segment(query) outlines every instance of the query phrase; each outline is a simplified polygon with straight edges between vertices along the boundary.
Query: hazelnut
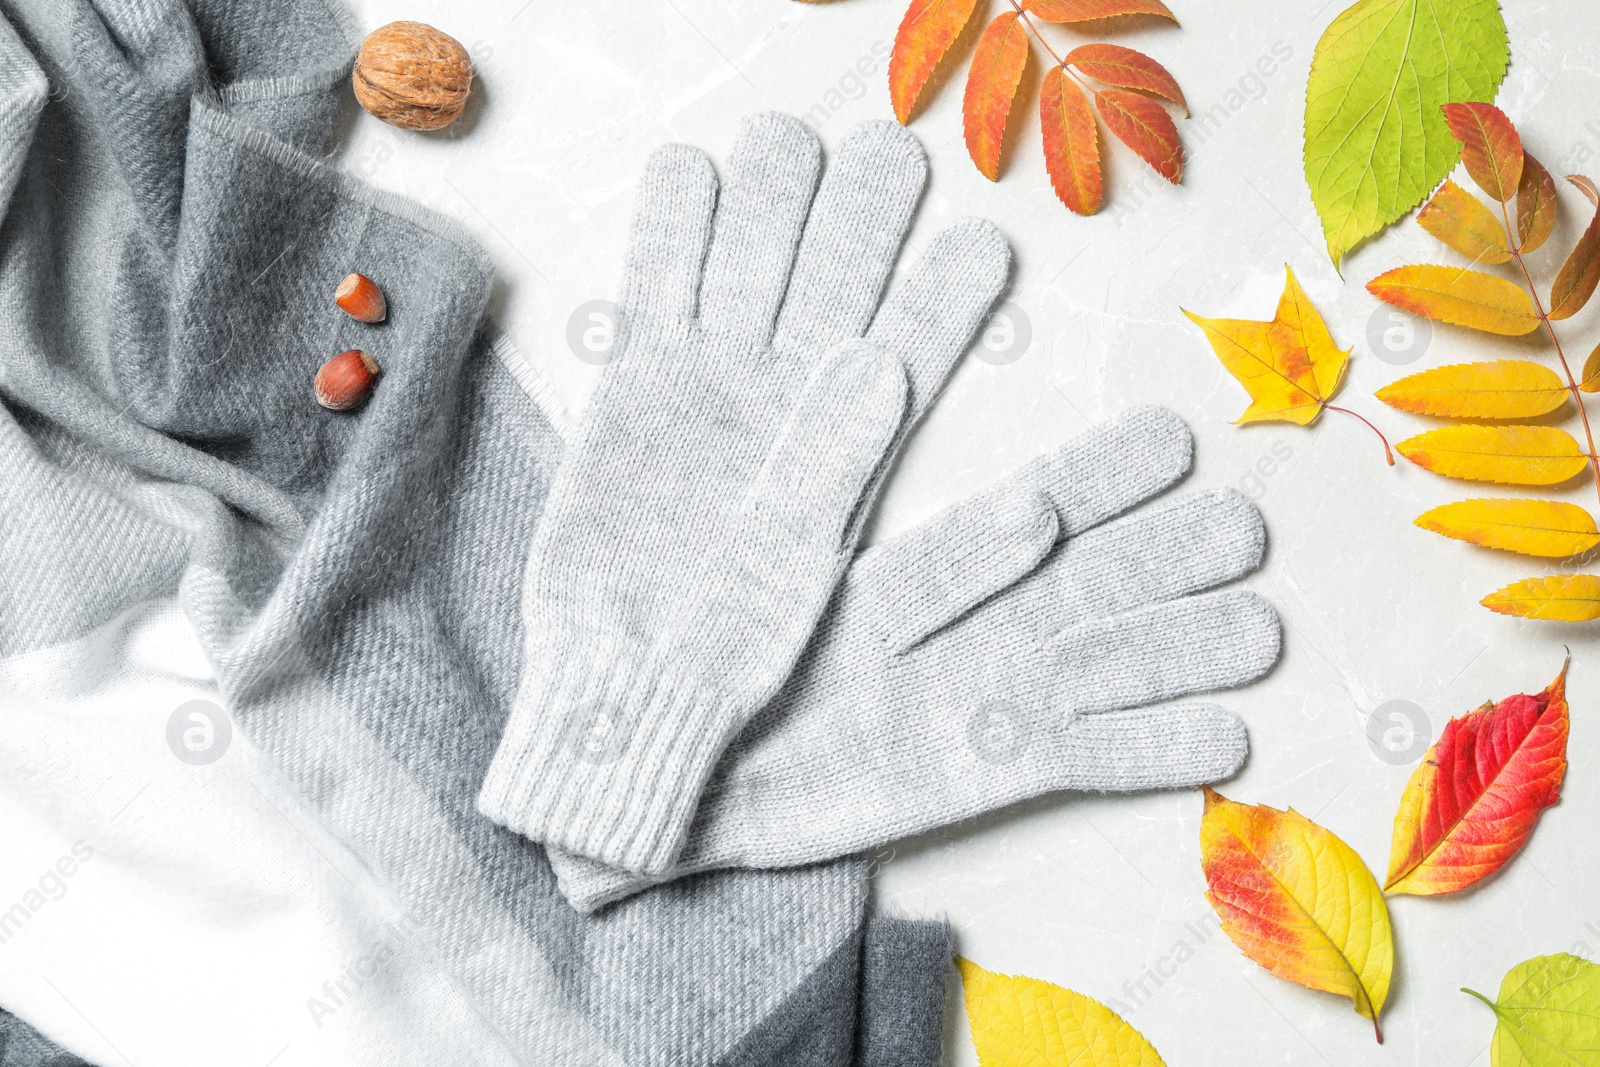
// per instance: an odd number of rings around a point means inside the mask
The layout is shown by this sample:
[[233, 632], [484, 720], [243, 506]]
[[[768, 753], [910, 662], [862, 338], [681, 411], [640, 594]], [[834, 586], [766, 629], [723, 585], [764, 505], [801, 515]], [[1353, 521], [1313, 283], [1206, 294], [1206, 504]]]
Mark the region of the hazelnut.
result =
[[360, 105], [375, 117], [398, 127], [420, 130], [435, 130], [447, 126], [460, 115], [470, 93], [473, 73], [470, 56], [458, 41], [436, 29], [418, 22], [397, 21], [377, 29], [364, 40], [354, 65], [353, 88]]
[[366, 323], [377, 323], [384, 320], [387, 311], [385, 297], [377, 285], [370, 279], [360, 273], [352, 273], [341, 281], [335, 291], [335, 303], [354, 319]]
[[371, 393], [380, 370], [376, 360], [364, 351], [354, 349], [343, 352], [328, 360], [317, 373], [314, 382], [314, 393], [319, 404], [328, 409], [339, 411], [350, 409], [363, 401]]

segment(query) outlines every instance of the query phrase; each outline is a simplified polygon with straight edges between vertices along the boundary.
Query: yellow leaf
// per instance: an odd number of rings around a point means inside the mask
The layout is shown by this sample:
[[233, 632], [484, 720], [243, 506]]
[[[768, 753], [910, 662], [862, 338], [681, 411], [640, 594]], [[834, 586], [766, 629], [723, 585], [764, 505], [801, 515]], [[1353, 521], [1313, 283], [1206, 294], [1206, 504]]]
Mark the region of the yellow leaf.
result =
[[1375, 278], [1366, 285], [1371, 294], [1388, 303], [1427, 318], [1507, 336], [1527, 334], [1538, 328], [1539, 320], [1529, 294], [1519, 286], [1500, 277], [1462, 268], [1426, 264], [1395, 268]]
[[1242, 384], [1253, 400], [1237, 423], [1274, 420], [1306, 425], [1313, 421], [1338, 388], [1348, 363], [1349, 349], [1337, 349], [1323, 320], [1286, 266], [1286, 283], [1273, 321], [1203, 318], [1185, 310], [1185, 314], [1200, 326], [1224, 367]]
[[1417, 221], [1425, 230], [1455, 251], [1475, 262], [1497, 264], [1509, 261], [1511, 254], [1502, 224], [1482, 202], [1452, 181], [1446, 180], [1442, 187], [1418, 214]]
[[1141, 1034], [1103, 1004], [1071, 990], [1036, 979], [992, 973], [963, 958], [958, 958], [970, 1027], [981, 1067], [1165, 1067], [1161, 1057]]
[[1447, 477], [1507, 484], [1545, 486], [1563, 483], [1584, 471], [1587, 461], [1576, 440], [1564, 430], [1538, 426], [1498, 426], [1464, 425], [1445, 427], [1420, 434], [1397, 443], [1396, 450], [1421, 467]]
[[1497, 613], [1535, 619], [1571, 622], [1586, 622], [1600, 618], [1600, 576], [1584, 574], [1569, 574], [1525, 579], [1511, 584], [1484, 598], [1482, 605]]
[[1222, 928], [1246, 955], [1273, 974], [1305, 986], [1350, 997], [1358, 1014], [1372, 1020], [1380, 1043], [1382, 1036], [1377, 1021], [1387, 997], [1393, 968], [1393, 944], [1387, 906], [1375, 880], [1357, 853], [1334, 834], [1294, 811], [1236, 803], [1207, 788], [1200, 834], [1201, 860], [1208, 887], [1207, 896], [1222, 921]]
[[1460, 501], [1434, 508], [1417, 518], [1415, 524], [1428, 530], [1485, 547], [1505, 550], [1538, 557], [1563, 558], [1587, 551], [1600, 543], [1600, 535], [1591, 516], [1582, 508], [1571, 503], [1510, 498], [1489, 498]]
[[1393, 407], [1416, 414], [1477, 419], [1519, 419], [1541, 416], [1562, 407], [1570, 392], [1553, 370], [1528, 360], [1502, 360], [1442, 366], [1403, 378], [1377, 391], [1376, 397]]

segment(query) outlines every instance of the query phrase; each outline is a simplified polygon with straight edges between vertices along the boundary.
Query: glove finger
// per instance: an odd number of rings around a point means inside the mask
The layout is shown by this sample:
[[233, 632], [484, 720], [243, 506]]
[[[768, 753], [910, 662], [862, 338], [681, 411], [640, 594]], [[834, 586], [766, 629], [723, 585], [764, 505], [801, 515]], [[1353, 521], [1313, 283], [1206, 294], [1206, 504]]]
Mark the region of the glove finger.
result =
[[915, 137], [895, 122], [863, 122], [848, 135], [824, 175], [806, 225], [776, 329], [774, 347], [783, 352], [822, 354], [844, 339], [863, 336], [898, 255], [928, 174], [926, 157]]
[[1281, 625], [1276, 612], [1268, 602], [1249, 590], [1236, 589], [1176, 600], [1129, 613], [1091, 620], [1054, 637], [1043, 652], [1072, 683], [1068, 710], [1089, 713], [1138, 707], [1199, 693], [1236, 687], [1257, 679], [1275, 664], [1281, 647]]
[[877, 344], [898, 356], [905, 365], [911, 386], [913, 420], [919, 417], [932, 403], [1007, 283], [1011, 261], [1011, 249], [999, 231], [985, 219], [967, 219], [941, 232], [901, 282], [897, 284], [873, 320], [866, 336]]
[[654, 151], [646, 164], [639, 186], [621, 292], [621, 313], [625, 323], [630, 319], [677, 321], [693, 317], [719, 186], [710, 160], [703, 152], [689, 145], [669, 144]]
[[821, 147], [816, 137], [798, 118], [770, 111], [746, 118], [727, 164], [724, 187], [716, 215], [700, 300], [700, 320], [707, 329], [744, 334], [763, 346], [769, 337], [792, 270], [795, 254], [816, 187], [821, 165]]
[[1243, 722], [1235, 715], [1213, 704], [1173, 706], [1081, 716], [1050, 747], [1050, 763], [1070, 770], [1064, 788], [1110, 792], [1123, 792], [1191, 787], [1228, 779], [1238, 772], [1248, 755], [1248, 737]]

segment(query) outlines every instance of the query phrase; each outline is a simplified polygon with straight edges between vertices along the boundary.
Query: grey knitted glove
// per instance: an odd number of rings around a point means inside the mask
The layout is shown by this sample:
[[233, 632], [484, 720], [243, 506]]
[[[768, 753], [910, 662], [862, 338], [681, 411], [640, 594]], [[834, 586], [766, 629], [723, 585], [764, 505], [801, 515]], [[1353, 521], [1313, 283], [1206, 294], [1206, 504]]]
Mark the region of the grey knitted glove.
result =
[[853, 553], [861, 522], [893, 451], [941, 387], [1007, 280], [1011, 253], [988, 222], [966, 221], [940, 234], [885, 300], [882, 295], [925, 181], [926, 160], [914, 137], [893, 122], [867, 123], [852, 131], [819, 185], [820, 151], [816, 137], [794, 117], [765, 113], [746, 121], [730, 158], [722, 194], [708, 158], [696, 149], [674, 144], [654, 153], [642, 180], [622, 289], [618, 346], [561, 468], [532, 547], [524, 591], [526, 675], [477, 802], [485, 816], [537, 840], [639, 872], [663, 873], [677, 857], [710, 771], [729, 742], [786, 680]]
[[654, 883], [711, 868], [792, 866], [852, 853], [1056, 790], [1128, 791], [1191, 786], [1231, 776], [1247, 754], [1246, 730], [1235, 716], [1212, 704], [1151, 708], [1148, 704], [1243, 684], [1266, 672], [1279, 655], [1279, 622], [1272, 607], [1249, 590], [1205, 591], [1253, 572], [1262, 558], [1265, 537], [1257, 509], [1231, 489], [1175, 497], [1107, 522], [1170, 485], [1190, 467], [1191, 438], [1182, 421], [1163, 408], [1131, 410], [1020, 470], [1000, 485], [859, 556], [789, 684], [731, 748], [710, 784], [675, 872], [651, 880], [558, 852], [552, 856], [563, 894], [587, 912]]

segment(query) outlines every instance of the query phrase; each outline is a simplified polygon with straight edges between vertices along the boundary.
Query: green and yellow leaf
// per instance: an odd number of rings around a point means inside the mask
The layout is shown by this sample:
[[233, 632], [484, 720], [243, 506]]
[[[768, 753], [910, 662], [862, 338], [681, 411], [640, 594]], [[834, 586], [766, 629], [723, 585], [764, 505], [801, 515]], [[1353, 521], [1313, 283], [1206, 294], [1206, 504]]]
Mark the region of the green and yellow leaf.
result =
[[1600, 576], [1585, 574], [1567, 574], [1531, 578], [1512, 583], [1484, 598], [1480, 603], [1496, 613], [1540, 620], [1570, 622], [1585, 622], [1600, 619]]
[[1530, 296], [1525, 290], [1506, 279], [1476, 271], [1454, 267], [1425, 264], [1397, 267], [1368, 282], [1367, 288], [1374, 296], [1404, 310], [1435, 320], [1507, 336], [1517, 336], [1537, 330], [1540, 322]]
[[1585, 552], [1600, 544], [1600, 535], [1591, 516], [1582, 508], [1566, 502], [1504, 498], [1485, 498], [1461, 501], [1434, 508], [1417, 518], [1415, 524], [1436, 533], [1485, 547], [1545, 558], [1564, 558]]
[[1507, 262], [1511, 256], [1502, 224], [1482, 202], [1452, 181], [1447, 181], [1418, 214], [1417, 221], [1426, 230], [1453, 250], [1474, 261], [1495, 264]]
[[1570, 395], [1566, 386], [1551, 368], [1528, 360], [1503, 360], [1443, 366], [1414, 374], [1383, 387], [1375, 394], [1381, 401], [1403, 411], [1430, 416], [1487, 420], [1534, 418], [1559, 409]]
[[1464, 425], [1444, 427], [1419, 434], [1396, 444], [1395, 449], [1416, 464], [1436, 474], [1459, 479], [1529, 486], [1549, 486], [1568, 481], [1584, 471], [1588, 462], [1575, 437], [1563, 430], [1553, 427]]
[[1496, 1016], [1496, 1026], [1490, 1049], [1490, 1067], [1597, 1067], [1600, 1063], [1600, 965], [1565, 953], [1532, 958], [1512, 968], [1504, 977], [1496, 1002], [1470, 989], [1461, 990], [1489, 1005]]

